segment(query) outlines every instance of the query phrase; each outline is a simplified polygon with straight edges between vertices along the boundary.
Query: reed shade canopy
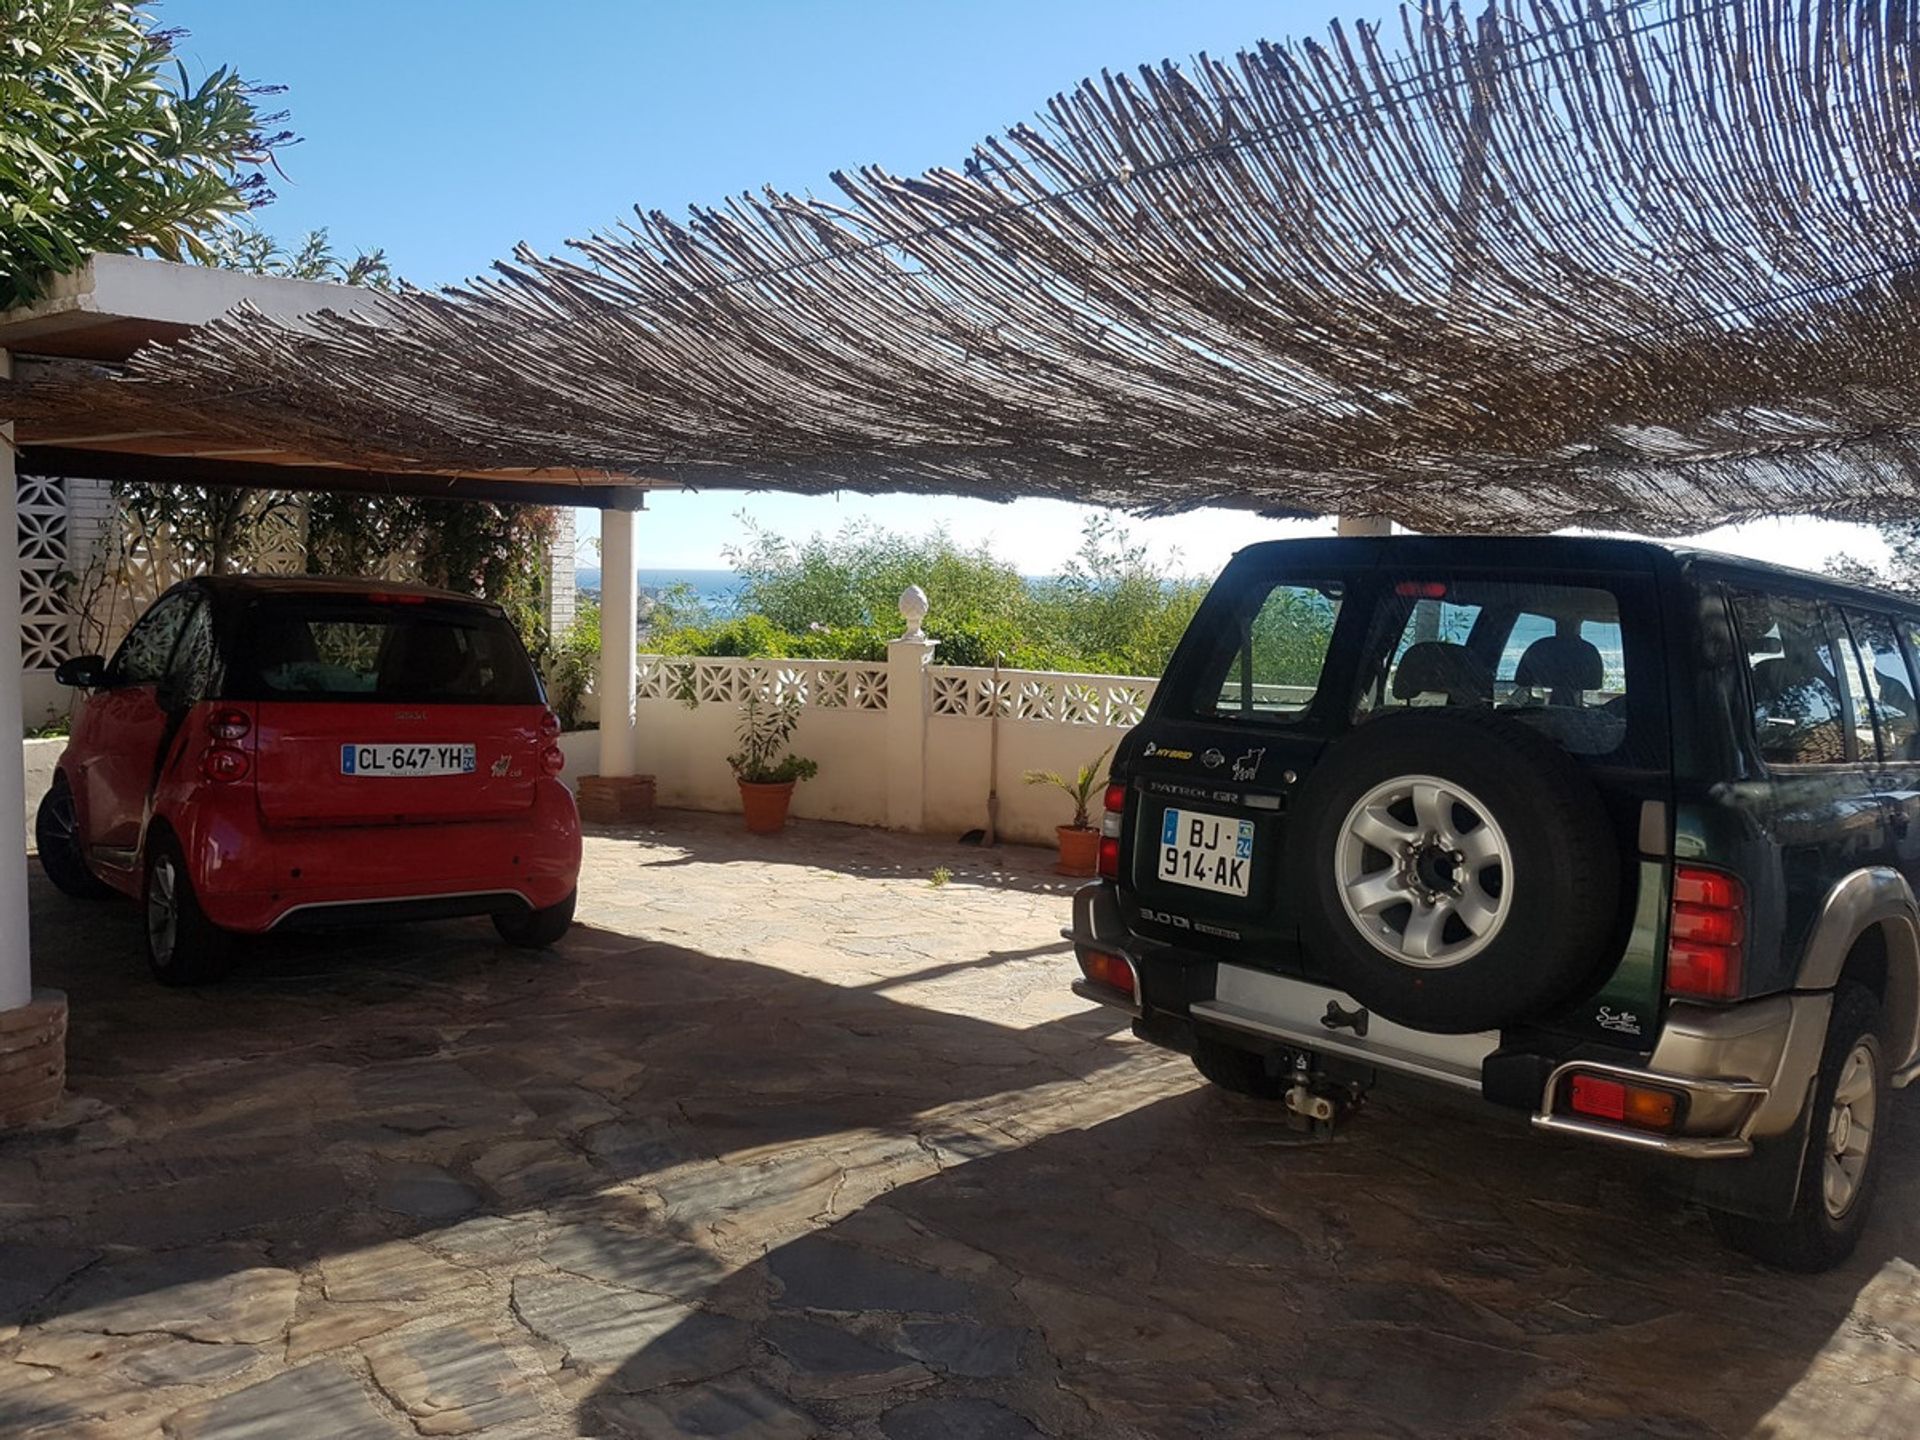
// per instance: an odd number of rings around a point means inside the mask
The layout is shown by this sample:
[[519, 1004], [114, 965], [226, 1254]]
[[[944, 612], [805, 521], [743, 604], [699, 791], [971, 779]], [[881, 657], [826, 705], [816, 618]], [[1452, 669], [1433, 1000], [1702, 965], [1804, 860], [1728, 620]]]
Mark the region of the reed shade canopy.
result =
[[290, 324], [243, 311], [133, 359], [127, 377], [54, 369], [11, 389], [16, 412], [88, 410], [130, 428], [176, 422], [227, 438], [268, 435], [321, 459], [473, 471], [570, 466], [670, 486], [1062, 496], [1153, 514], [1221, 504], [1274, 514], [1367, 513], [1433, 531], [1591, 526], [1673, 534], [1781, 511], [1877, 519], [1920, 515], [1920, 95], [1915, 23], [1905, 0], [1677, 0], [1587, 6], [1516, 0], [1481, 12], [1402, 11], [1396, 24], [1091, 79], [951, 168], [904, 179], [871, 167], [835, 174], [836, 199], [763, 192], [677, 221], [654, 211], [548, 259], [522, 249], [485, 279]]

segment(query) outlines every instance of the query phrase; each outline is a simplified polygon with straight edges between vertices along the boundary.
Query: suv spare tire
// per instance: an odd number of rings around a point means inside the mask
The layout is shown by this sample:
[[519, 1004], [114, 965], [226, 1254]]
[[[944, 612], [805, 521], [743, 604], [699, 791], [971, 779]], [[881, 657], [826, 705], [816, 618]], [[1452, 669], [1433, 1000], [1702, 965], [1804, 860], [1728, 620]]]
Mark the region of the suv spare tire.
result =
[[1553, 743], [1518, 722], [1488, 711], [1427, 709], [1391, 713], [1365, 722], [1325, 751], [1290, 807], [1285, 866], [1308, 952], [1358, 1001], [1387, 1020], [1431, 1032], [1466, 1033], [1537, 1019], [1590, 980], [1616, 937], [1621, 845], [1597, 792], [1581, 765]]

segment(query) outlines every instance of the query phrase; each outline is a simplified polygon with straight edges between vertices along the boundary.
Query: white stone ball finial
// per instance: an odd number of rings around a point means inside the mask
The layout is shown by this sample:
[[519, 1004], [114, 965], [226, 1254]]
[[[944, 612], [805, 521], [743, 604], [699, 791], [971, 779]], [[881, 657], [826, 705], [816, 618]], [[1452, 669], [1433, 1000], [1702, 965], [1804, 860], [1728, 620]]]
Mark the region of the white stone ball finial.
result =
[[910, 640], [924, 640], [925, 636], [922, 623], [929, 609], [929, 600], [924, 590], [919, 585], [909, 585], [901, 594], [898, 604], [899, 613], [907, 623], [908, 631], [902, 638]]

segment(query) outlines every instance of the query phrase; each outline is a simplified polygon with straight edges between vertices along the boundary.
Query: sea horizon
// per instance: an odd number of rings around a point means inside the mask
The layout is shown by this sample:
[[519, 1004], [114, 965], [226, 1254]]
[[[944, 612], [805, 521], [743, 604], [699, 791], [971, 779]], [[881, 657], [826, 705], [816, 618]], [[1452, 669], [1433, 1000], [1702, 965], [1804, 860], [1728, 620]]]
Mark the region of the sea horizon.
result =
[[[678, 586], [687, 587], [700, 605], [713, 615], [724, 618], [733, 614], [737, 607], [737, 591], [743, 580], [738, 572], [722, 568], [674, 567], [639, 567], [636, 573], [641, 594], [655, 598]], [[597, 599], [601, 589], [602, 569], [598, 566], [582, 566], [575, 570], [576, 587], [582, 595]], [[1024, 576], [1028, 584], [1040, 584], [1050, 577]]]
[[[641, 594], [655, 598], [676, 587], [684, 586], [690, 589], [701, 606], [718, 615], [732, 612], [740, 577], [737, 572], [722, 568], [681, 568], [639, 567], [636, 572]], [[576, 569], [576, 586], [581, 594], [597, 599], [601, 589], [602, 572], [599, 566], [584, 566]]]

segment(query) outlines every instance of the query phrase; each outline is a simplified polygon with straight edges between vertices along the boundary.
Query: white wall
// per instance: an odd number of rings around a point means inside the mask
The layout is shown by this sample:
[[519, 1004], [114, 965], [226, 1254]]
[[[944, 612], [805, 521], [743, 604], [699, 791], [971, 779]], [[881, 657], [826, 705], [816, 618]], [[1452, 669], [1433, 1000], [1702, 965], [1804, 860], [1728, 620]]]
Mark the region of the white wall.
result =
[[[635, 742], [639, 772], [655, 775], [658, 802], [665, 806], [736, 812], [740, 807], [737, 787], [726, 757], [737, 749], [735, 708], [709, 702], [692, 711], [676, 701], [649, 700], [639, 703]], [[819, 762], [820, 774], [796, 787], [792, 812], [798, 816], [867, 824], [885, 824], [884, 712], [805, 709], [791, 746], [795, 753]]]
[[[1056, 787], [1027, 785], [1023, 778], [1030, 770], [1051, 770], [1071, 780], [1081, 765], [1092, 762], [1123, 735], [1125, 729], [1001, 719], [998, 762], [993, 773], [998, 786], [998, 832], [1005, 838], [1052, 845], [1056, 827], [1072, 821], [1073, 801]], [[925, 832], [959, 834], [985, 825], [990, 723], [984, 719], [937, 716], [929, 718]], [[1100, 794], [1097, 788], [1091, 804], [1093, 822], [1099, 823]], [[1098, 772], [1103, 786], [1107, 771], [1104, 761]]]
[[28, 848], [33, 848], [34, 819], [41, 801], [51, 784], [57, 762], [67, 743], [65, 738], [29, 740], [23, 742], [25, 778], [25, 823]]
[[[931, 666], [924, 702], [897, 665], [883, 706], [871, 690], [884, 666], [833, 662], [642, 657], [635, 727], [637, 769], [655, 776], [658, 801], [662, 806], [733, 812], [741, 807], [727, 757], [736, 747], [739, 701], [747, 686], [783, 686], [806, 697], [791, 749], [819, 763], [820, 774], [795, 789], [793, 814], [873, 826], [889, 824], [889, 728], [903, 720], [922, 726], [925, 742], [919, 794], [907, 808], [925, 833], [958, 835], [986, 824], [989, 780], [998, 784], [1000, 834], [1016, 841], [1053, 844], [1055, 827], [1071, 822], [1072, 802], [1055, 788], [1024, 784], [1027, 770], [1050, 769], [1070, 776], [1119, 742], [1154, 688], [1152, 679], [1002, 671], [997, 685], [990, 671]], [[670, 693], [680, 674], [673, 666], [692, 666], [704, 699], [693, 709]], [[568, 736], [570, 778], [593, 763], [594, 745]], [[998, 765], [990, 777], [989, 760], [996, 695], [999, 717]]]
[[27, 729], [39, 729], [69, 716], [73, 701], [73, 692], [55, 681], [51, 671], [24, 671], [22, 677], [23, 705], [23, 722]]

